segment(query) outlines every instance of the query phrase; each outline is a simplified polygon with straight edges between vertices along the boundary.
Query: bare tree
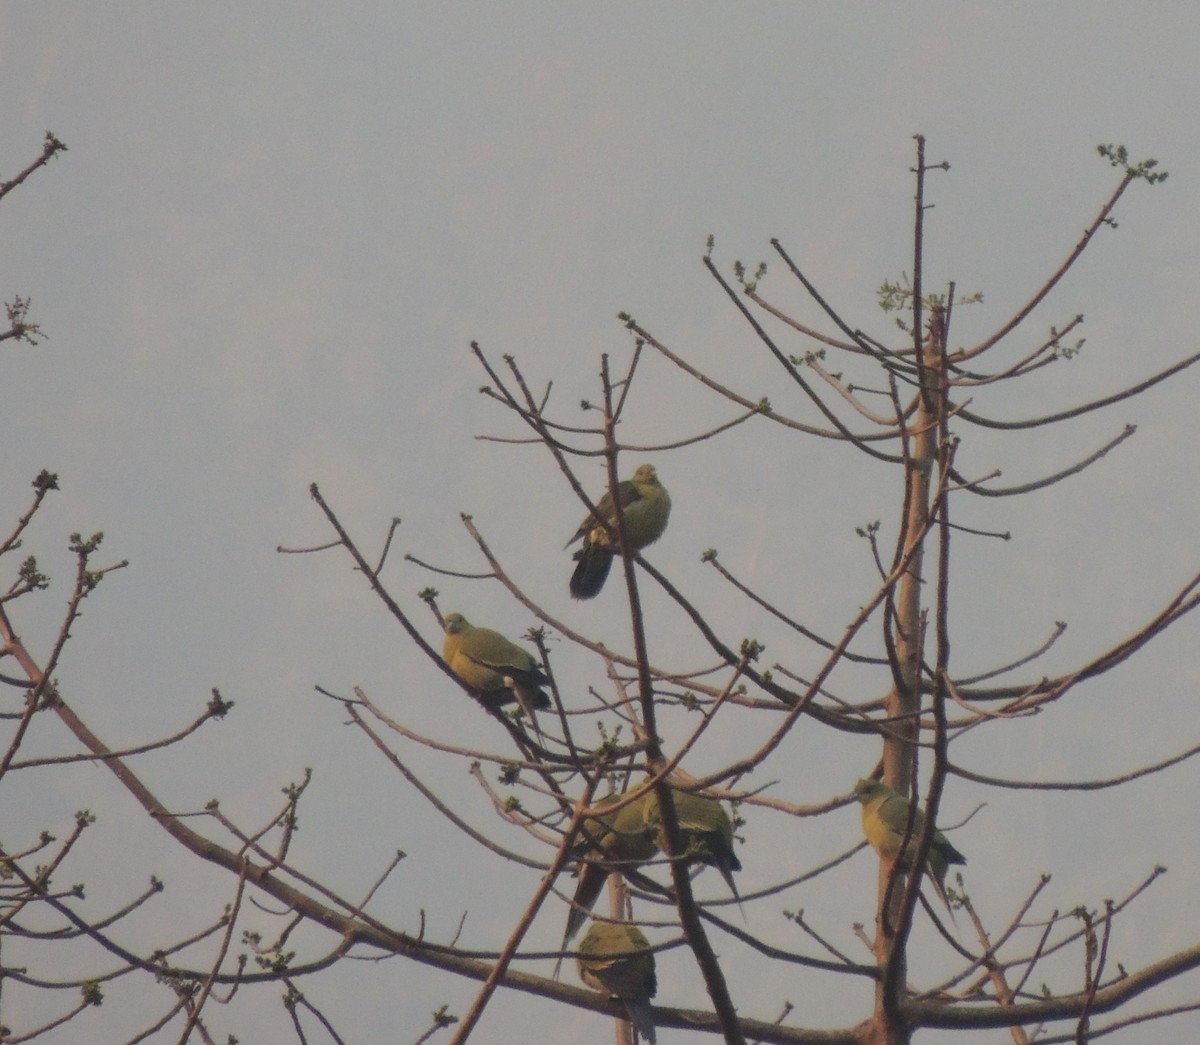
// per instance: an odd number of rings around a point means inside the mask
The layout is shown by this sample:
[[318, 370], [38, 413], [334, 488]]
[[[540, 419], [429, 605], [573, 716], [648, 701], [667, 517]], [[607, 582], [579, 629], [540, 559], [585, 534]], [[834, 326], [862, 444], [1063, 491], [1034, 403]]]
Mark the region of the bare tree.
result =
[[[101, 536], [70, 538], [77, 573], [56, 640], [36, 652], [19, 638], [12, 605], [47, 586], [36, 559], [15, 555], [57, 477], [38, 475], [32, 501], [1, 545], [12, 579], [0, 602], [8, 731], [0, 778], [88, 759], [101, 764], [180, 847], [223, 873], [229, 901], [200, 930], [181, 933], [160, 918], [154, 943], [133, 950], [119, 942], [122, 928], [160, 894], [158, 879], [131, 890], [126, 906], [97, 914], [80, 888], [57, 884], [65, 859], [85, 854], [92, 815], [83, 808], [63, 833], [5, 840], [0, 855], [0, 1009], [42, 1014], [2, 1033], [5, 1042], [45, 1039], [67, 1023], [83, 1024], [112, 981], [141, 977], [164, 993], [133, 1040], [217, 1041], [218, 1004], [265, 985], [285, 985], [284, 1005], [297, 1040], [344, 1040], [302, 986], [350, 957], [395, 956], [482, 984], [465, 1013], [440, 1008], [407, 1038], [468, 1040], [499, 986], [616, 1018], [618, 1042], [633, 1040], [620, 1002], [549, 973], [573, 946], [535, 952], [525, 944], [536, 918], [566, 921], [577, 873], [616, 809], [639, 802], [654, 808], [653, 859], [600, 864], [612, 887], [610, 918], [643, 926], [653, 953], [684, 952], [708, 995], [706, 1007], [654, 1006], [654, 1024], [746, 1042], [900, 1045], [922, 1028], [978, 1032], [1004, 1027], [1015, 1042], [1086, 1041], [1196, 1006], [1132, 1010], [1138, 996], [1200, 965], [1200, 943], [1130, 970], [1112, 950], [1113, 928], [1150, 894], [1155, 868], [1121, 900], [1063, 913], [1042, 907], [1043, 875], [1000, 924], [989, 924], [958, 874], [945, 890], [950, 926], [922, 890], [944, 800], [957, 782], [1024, 793], [1068, 789], [1096, 793], [1165, 771], [1200, 751], [1196, 744], [1131, 772], [1071, 781], [989, 777], [954, 757], [957, 740], [1053, 711], [1151, 642], [1197, 606], [1200, 575], [1183, 578], [1157, 614], [1100, 656], [1048, 677], [1034, 667], [1063, 632], [1059, 625], [1039, 649], [966, 678], [950, 667], [957, 619], [951, 581], [965, 546], [1006, 537], [973, 524], [972, 504], [1049, 489], [1095, 464], [1134, 433], [1131, 425], [1040, 479], [1006, 487], [994, 473], [967, 475], [957, 462], [974, 435], [1046, 429], [1130, 399], [1200, 360], [1197, 353], [1129, 387], [1058, 412], [1015, 421], [987, 417], [971, 399], [984, 386], [1016, 387], [1076, 351], [1079, 316], [1030, 339], [1025, 322], [1105, 226], [1129, 187], [1166, 178], [1152, 159], [1135, 164], [1120, 146], [1099, 149], [1120, 175], [1115, 189], [1061, 265], [994, 333], [970, 346], [952, 341], [955, 312], [977, 296], [927, 287], [924, 242], [928, 177], [949, 165], [929, 162], [917, 137], [911, 276], [882, 286], [879, 298], [902, 332], [895, 342], [845, 318], [777, 240], [771, 244], [785, 271], [825, 315], [819, 330], [761, 289], [766, 266], [724, 277], [708, 251], [703, 264], [777, 367], [780, 393], [768, 402], [704, 372], [633, 317], [622, 315], [632, 348], [621, 365], [602, 357], [596, 404], [585, 403], [585, 425], [568, 416], [510, 356], [498, 362], [472, 345], [487, 382], [482, 390], [519, 429], [490, 437], [551, 455], [585, 517], [596, 508], [579, 463], [603, 459], [614, 505], [629, 455], [670, 462], [670, 451], [755, 423], [768, 446], [795, 439], [833, 441], [895, 478], [895, 518], [862, 527], [877, 576], [849, 620], [818, 622], [746, 585], [711, 550], [702, 557], [721, 600], [740, 599], [791, 636], [791, 646], [767, 667], [761, 641], [724, 634], [711, 612], [633, 546], [623, 511], [606, 528], [627, 600], [628, 643], [621, 650], [579, 632], [527, 594], [469, 515], [462, 518], [483, 565], [447, 567], [405, 556], [439, 584], [500, 583], [538, 625], [522, 637], [536, 647], [553, 707], [538, 721], [464, 682], [442, 661], [440, 592], [400, 595], [388, 572], [395, 521], [373, 558], [314, 484], [311, 496], [333, 535], [329, 545], [281, 551], [344, 555], [421, 655], [496, 722], [494, 750], [467, 749], [448, 736], [423, 736], [388, 714], [372, 693], [321, 689], [361, 735], [364, 752], [393, 766], [411, 802], [426, 802], [479, 847], [475, 874], [506, 861], [528, 874], [530, 899], [506, 938], [484, 953], [418, 931], [403, 931], [375, 912], [372, 899], [405, 854], [372, 871], [370, 888], [349, 897], [316, 880], [291, 860], [291, 844], [308, 777], [287, 788], [284, 802], [255, 826], [233, 823], [216, 802], [190, 813], [169, 809], [131, 768], [141, 753], [184, 742], [232, 707], [219, 693], [172, 737], [111, 749], [76, 712], [53, 676], [84, 601], [119, 564], [98, 563]], [[714, 861], [681, 811], [693, 792], [728, 801], [760, 839], [851, 806], [853, 776], [878, 778], [909, 802], [896, 849], [880, 860], [874, 927], [818, 924], [802, 911], [790, 913], [798, 943], [783, 949], [753, 930], [785, 891], [835, 874], [863, 843], [800, 868], [771, 864], [777, 880], [743, 895], [745, 923], [694, 895], [695, 865]], [[664, 358], [730, 411], [726, 423], [656, 446], [621, 439], [647, 353]], [[861, 740], [875, 753], [813, 804], [792, 801], [789, 779], [760, 784], [750, 776], [797, 733]], [[411, 767], [414, 747], [466, 762], [497, 816], [486, 835]], [[735, 943], [781, 985], [779, 1013], [750, 1013], [739, 1000], [721, 953]], [[829, 1031], [792, 1020], [791, 992], [864, 995], [875, 996], [856, 1024]], [[665, 665], [647, 638], [647, 587], [657, 610], [707, 651], [702, 666]], [[693, 774], [696, 748], [715, 732], [745, 740], [726, 763]], [[607, 681], [583, 687], [565, 675], [566, 649], [585, 657]], [[1047, 969], [1076, 969], [1082, 986], [1064, 993], [1037, 989]], [[18, 297], [4, 338], [40, 337]], [[0, 189], [3, 196], [65, 147], [49, 134], [42, 158]], [[73, 745], [43, 755], [49, 721], [65, 724]], [[933, 929], [919, 944], [913, 935], [919, 920]]]

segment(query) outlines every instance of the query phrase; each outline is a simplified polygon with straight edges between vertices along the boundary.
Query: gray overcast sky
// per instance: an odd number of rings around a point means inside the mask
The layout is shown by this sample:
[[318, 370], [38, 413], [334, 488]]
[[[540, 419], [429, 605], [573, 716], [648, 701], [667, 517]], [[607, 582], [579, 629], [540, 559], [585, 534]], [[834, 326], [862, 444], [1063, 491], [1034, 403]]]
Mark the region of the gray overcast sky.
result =
[[[1171, 171], [1163, 186], [1133, 189], [1084, 261], [1014, 341], [1011, 359], [1082, 311], [1086, 352], [1021, 390], [979, 390], [979, 410], [1015, 419], [1112, 391], [1194, 351], [1200, 262], [1199, 13], [1193, 3], [445, 4], [9, 4], [0, 9], [0, 84], [5, 102], [2, 177], [26, 166], [50, 128], [71, 150], [0, 204], [4, 296], [30, 295], [48, 343], [4, 348], [2, 488], [14, 519], [38, 470], [57, 470], [62, 484], [28, 544], [59, 582], [20, 623], [35, 649], [51, 641], [67, 581], [66, 534], [104, 530], [107, 558], [132, 560], [91, 602], [59, 672], [65, 693], [104, 738], [121, 745], [177, 729], [218, 685], [238, 709], [194, 743], [144, 762], [144, 775], [183, 810], [219, 794], [229, 814], [261, 821], [307, 765], [317, 774], [296, 852], [307, 870], [358, 896], [398, 846], [412, 854], [379, 902], [396, 925], [413, 929], [420, 908], [443, 939], [468, 907], [466, 946], [495, 947], [533, 881], [512, 871], [505, 900], [445, 867], [476, 860], [311, 688], [362, 686], [409, 725], [447, 735], [445, 680], [413, 651], [340, 556], [280, 557], [273, 549], [329, 539], [307, 487], [315, 480], [366, 548], [378, 548], [391, 516], [403, 517], [397, 548], [448, 566], [481, 568], [457, 515], [468, 510], [529, 593], [571, 623], [622, 644], [619, 596], [568, 606], [564, 541], [582, 513], [543, 450], [474, 441], [477, 434], [520, 434], [488, 399], [468, 344], [515, 355], [536, 388], [551, 380], [564, 419], [583, 421], [573, 404], [596, 396], [599, 353], [628, 358], [622, 308], [699, 364], [799, 416], [804, 413], [699, 261], [710, 232], [720, 267], [768, 258], [776, 235], [853, 323], [889, 337], [874, 288], [910, 269], [913, 133], [952, 168], [930, 179], [929, 282], [985, 292], [984, 304], [958, 311], [953, 341], [967, 344], [1006, 318], [1065, 256], [1117, 180], [1094, 146], [1119, 141]], [[1056, 671], [1096, 654], [1148, 617], [1196, 567], [1195, 380], [1190, 372], [1173, 385], [1051, 435], [964, 445], [963, 470], [1019, 483], [1068, 465], [1135, 421], [1140, 433], [1084, 477], [1024, 502], [966, 504], [963, 521], [1015, 537], [965, 550], [955, 668], [964, 675], [1016, 659], [1066, 619], [1070, 631], [1041, 670]], [[753, 633], [803, 671], [816, 666], [697, 564], [705, 547], [805, 621], [835, 635], [872, 590], [870, 566], [852, 528], [893, 511], [882, 473], [839, 447], [782, 437], [763, 425], [654, 459], [676, 502], [670, 535], [651, 553], [735, 638]], [[1158, 861], [1172, 868], [1122, 953], [1131, 966], [1194, 939], [1172, 914], [1195, 893], [1198, 859], [1140, 812], [1156, 789], [1145, 782], [1105, 804], [950, 789], [950, 816], [990, 803], [958, 836], [973, 859], [968, 884], [1000, 924], [1043, 869], [1056, 875], [1043, 912], [1123, 894]], [[985, 772], [1066, 779], [1134, 767], [1192, 741], [1199, 663], [1187, 621], [1147, 658], [1047, 716], [963, 742], [964, 757]], [[100, 873], [191, 881], [184, 862], [95, 768], [12, 782], [0, 815], [4, 842], [62, 825], [88, 802], [104, 816], [92, 846], [102, 870], [77, 869], [98, 905], [128, 896]], [[413, 1040], [442, 1001], [463, 1012], [476, 988], [396, 962], [354, 970], [369, 993], [312, 988], [351, 1041]], [[632, 442], [667, 441], [732, 415], [660, 360], [646, 359], [624, 436]], [[795, 802], [825, 799], [871, 767], [875, 747], [809, 731], [762, 773]], [[395, 558], [391, 587], [437, 642], [416, 590], [435, 582], [443, 605], [517, 635], [532, 621], [495, 586], [436, 579]], [[747, 825], [746, 887], [782, 876], [754, 859], [756, 844], [800, 872], [857, 840], [857, 817], [848, 811], [796, 827], [794, 850], [780, 856], [777, 821]], [[838, 1025], [862, 1016], [865, 998], [795, 997], [747, 964], [734, 989], [741, 1011], [771, 1019], [789, 996], [801, 1023]], [[526, 1042], [529, 1019], [563, 1019], [564, 1040], [611, 1033], [597, 1018], [503, 995], [480, 1039]], [[847, 868], [862, 902], [789, 892], [775, 907], [826, 909], [820, 925], [850, 948], [850, 922], [869, 919], [873, 862], [861, 855]], [[502, 833], [461, 771], [415, 751], [413, 761], [490, 831]], [[661, 961], [661, 1002], [702, 1005], [694, 975], [673, 957]], [[482, 747], [501, 743], [489, 720], [457, 702], [450, 736]], [[775, 264], [763, 289], [814, 323], [818, 315]], [[663, 661], [703, 659], [665, 620], [650, 636]], [[797, 944], [767, 901], [751, 928], [774, 942]], [[189, 887], [207, 918], [228, 896], [217, 877]], [[552, 947], [563, 912], [555, 906], [535, 925], [534, 944]], [[227, 1014], [242, 1040], [268, 1040], [252, 1012]], [[92, 1026], [130, 1034], [115, 994]], [[698, 753], [697, 773], [743, 747], [731, 738]], [[1161, 783], [1183, 799], [1197, 772], [1185, 765]], [[880, 684], [845, 677], [846, 697], [872, 696]], [[1136, 1037], [1178, 1041], [1180, 1022]], [[563, 660], [598, 685], [598, 665]]]

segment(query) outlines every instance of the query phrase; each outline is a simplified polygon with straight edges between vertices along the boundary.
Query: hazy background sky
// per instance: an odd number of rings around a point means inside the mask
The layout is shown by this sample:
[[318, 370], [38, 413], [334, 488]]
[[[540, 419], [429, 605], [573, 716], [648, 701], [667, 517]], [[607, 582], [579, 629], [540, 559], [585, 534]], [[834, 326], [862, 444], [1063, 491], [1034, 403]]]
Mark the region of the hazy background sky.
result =
[[[458, 519], [467, 510], [529, 594], [571, 624], [622, 646], [620, 590], [571, 606], [563, 545], [582, 511], [543, 449], [476, 441], [521, 430], [477, 390], [484, 378], [467, 347], [476, 338], [495, 361], [510, 352], [568, 422], [586, 423], [577, 401], [597, 397], [600, 353], [622, 366], [632, 346], [615, 315], [624, 309], [694, 362], [798, 418], [813, 419], [699, 263], [711, 232], [720, 269], [770, 258], [776, 236], [850, 321], [881, 337], [896, 336], [873, 291], [911, 268], [913, 133], [951, 170], [930, 176], [927, 285], [984, 291], [984, 304], [958, 310], [951, 341], [968, 345], [1008, 317], [1062, 260], [1120, 177], [1094, 151], [1104, 141], [1162, 160], [1168, 182], [1133, 188], [1084, 260], [1013, 340], [1009, 361], [1082, 312], [1085, 353], [1013, 388], [980, 389], [973, 407], [996, 418], [1024, 418], [1109, 393], [1196, 350], [1195, 292], [1200, 280], [1199, 14], [1192, 3], [450, 4], [6, 4], [0, 10], [3, 178], [32, 161], [48, 128], [70, 149], [0, 204], [4, 299], [26, 294], [50, 340], [38, 347], [4, 344], [2, 491], [12, 521], [42, 467], [61, 480], [26, 544], [57, 580], [49, 594], [17, 604], [21, 634], [39, 654], [51, 643], [69, 583], [68, 533], [105, 531], [102, 561], [131, 560], [90, 599], [57, 675], [69, 702], [114, 747], [164, 735], [197, 714], [215, 684], [237, 709], [187, 745], [139, 761], [139, 771], [178, 810], [199, 810], [210, 797], [248, 827], [275, 813], [285, 784], [315, 769], [293, 855], [306, 872], [360, 897], [398, 847], [411, 854], [379, 897], [379, 917], [448, 940], [466, 909], [465, 947], [496, 948], [535, 885], [529, 873], [484, 865], [312, 688], [361, 686], [407, 725], [470, 745], [505, 751], [501, 733], [420, 656], [340, 554], [278, 556], [276, 545], [316, 545], [331, 537], [307, 491], [315, 480], [366, 550], [378, 550], [392, 516], [402, 517], [388, 584], [435, 644], [441, 639], [415, 592], [434, 583], [443, 605], [517, 636], [534, 621], [496, 585], [430, 577], [399, 552], [470, 571], [483, 567]], [[1066, 619], [1068, 634], [1027, 679], [1078, 665], [1145, 621], [1196, 568], [1195, 382], [1192, 374], [1065, 428], [999, 439], [960, 425], [962, 471], [1015, 485], [1067, 466], [1136, 421], [1140, 432], [1086, 475], [1021, 501], [959, 501], [961, 522], [1015, 534], [1009, 543], [960, 539], [953, 669], [964, 676], [1019, 658]], [[853, 528], [878, 518], [893, 538], [894, 477], [844, 447], [785, 435], [764, 421], [700, 446], [652, 455], [676, 504], [669, 534], [650, 554], [734, 641], [751, 634], [802, 673], [820, 664], [698, 563], [705, 548], [804, 622], [835, 637], [873, 590], [872, 566]], [[966, 882], [991, 925], [1003, 925], [1042, 871], [1055, 875], [1037, 915], [1124, 895], [1160, 861], [1171, 871], [1117, 933], [1114, 954], [1130, 968], [1195, 941], [1192, 902], [1200, 873], [1193, 835], [1196, 768], [1188, 764], [1114, 798], [948, 789], [948, 821], [990, 803], [954, 840], [971, 858]], [[1087, 779], [1138, 766], [1193, 742], [1199, 663], [1190, 619], [1152, 651], [1044, 716], [971, 734], [954, 755], [979, 770], [1020, 778]], [[0, 838], [16, 849], [89, 805], [102, 819], [62, 881], [86, 880], [96, 912], [109, 912], [155, 872], [172, 887], [128, 933], [162, 943], [165, 924], [199, 925], [219, 914], [232, 883], [201, 874], [97, 767], [10, 774], [0, 809]], [[396, 960], [350, 967], [305, 985], [349, 1041], [414, 1040], [443, 1001], [461, 1015], [478, 988]], [[794, 802], [825, 800], [872, 767], [878, 746], [804, 726], [752, 782]], [[749, 820], [742, 852], [745, 891], [818, 864], [859, 839], [855, 810], [813, 821]], [[874, 860], [861, 854], [831, 883], [755, 905], [750, 928], [769, 941], [808, 948], [775, 912], [803, 907], [825, 933], [853, 951], [852, 922], [873, 917]], [[650, 444], [696, 433], [734, 412], [660, 359], [644, 359], [623, 436]], [[740, 1012], [773, 1019], [787, 998], [800, 1024], [840, 1027], [866, 1015], [869, 995], [769, 977], [724, 939]], [[501, 991], [478, 1040], [527, 1042], [530, 1022], [560, 1021], [561, 1040], [609, 1040], [604, 1020]], [[544, 857], [493, 817], [460, 763], [406, 746], [413, 765], [492, 835]], [[710, 659], [654, 594], [649, 595], [654, 661], [692, 668]], [[124, 1040], [168, 1002], [131, 1012], [120, 985], [74, 1040]], [[275, 1041], [283, 1025], [266, 998], [208, 1014], [220, 1034]], [[705, 1005], [695, 971], [676, 953], [659, 961], [662, 1004]], [[777, 263], [762, 290], [809, 322], [820, 317]], [[728, 730], [709, 739], [688, 767], [699, 774], [749, 746]], [[559, 670], [578, 692], [603, 682], [602, 666], [563, 647]], [[834, 686], [847, 700], [879, 695], [885, 680], [845, 673]], [[1174, 1042], [1200, 1025], [1187, 1016], [1125, 1040]], [[534, 926], [531, 946], [554, 946], [564, 912], [552, 904]], [[56, 752], [67, 741], [47, 722], [34, 746]], [[931, 983], [946, 954], [937, 947], [913, 980]], [[5, 1022], [30, 1020], [6, 998]]]

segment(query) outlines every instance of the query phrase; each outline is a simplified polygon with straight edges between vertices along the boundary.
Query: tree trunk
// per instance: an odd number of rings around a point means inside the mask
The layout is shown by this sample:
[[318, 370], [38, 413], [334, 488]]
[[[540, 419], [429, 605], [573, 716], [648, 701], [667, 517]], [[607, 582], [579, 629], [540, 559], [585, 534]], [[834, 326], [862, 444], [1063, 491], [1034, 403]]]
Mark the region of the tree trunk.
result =
[[[920, 392], [907, 449], [903, 527], [898, 553], [906, 564], [893, 604], [894, 686], [885, 703], [890, 723], [883, 747], [883, 781], [900, 794], [910, 795], [917, 764], [922, 660], [925, 624], [922, 600], [923, 543], [929, 527], [932, 479], [936, 462], [941, 399], [938, 387], [942, 326], [940, 313], [932, 313], [920, 368]], [[881, 862], [874, 952], [881, 973], [868, 1045], [905, 1045], [911, 1036], [899, 1015], [907, 977], [903, 942], [896, 937], [907, 877], [898, 872], [889, 895], [887, 887], [893, 871], [891, 862]]]

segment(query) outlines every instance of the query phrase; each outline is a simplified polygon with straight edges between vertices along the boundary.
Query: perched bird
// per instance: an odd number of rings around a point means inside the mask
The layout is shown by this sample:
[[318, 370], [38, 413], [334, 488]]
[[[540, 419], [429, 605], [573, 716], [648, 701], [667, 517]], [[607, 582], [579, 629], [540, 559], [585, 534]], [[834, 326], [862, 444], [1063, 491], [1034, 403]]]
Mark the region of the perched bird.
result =
[[[689, 862], [698, 862], [717, 868], [740, 905], [740, 898], [731, 872], [741, 870], [741, 864], [733, 850], [733, 828], [732, 821], [719, 801], [698, 793], [685, 791], [672, 787], [672, 798], [684, 846], [684, 852]], [[665, 849], [664, 832], [657, 796], [653, 790], [647, 793], [644, 813], [646, 824], [656, 831], [656, 839], [660, 849]]]
[[[614, 812], [585, 820], [580, 829], [581, 836], [579, 877], [563, 940], [564, 949], [580, 928], [602, 891], [610, 875], [635, 866], [652, 858], [658, 850], [652, 832], [645, 823], [643, 809], [650, 792], [631, 802]], [[616, 804], [625, 795], [610, 795], [596, 803], [597, 808]]]
[[474, 627], [459, 613], [449, 613], [444, 620], [445, 634], [442, 657], [455, 675], [478, 694], [485, 705], [494, 708], [516, 701], [530, 717], [536, 727], [533, 710], [550, 708], [550, 698], [541, 688], [548, 680], [531, 654], [491, 629]]
[[579, 949], [582, 955], [577, 961], [580, 978], [586, 985], [621, 1000], [626, 1008], [630, 1021], [645, 1040], [654, 1045], [656, 1039], [654, 1022], [650, 1002], [657, 990], [654, 955], [648, 949], [650, 943], [638, 927], [627, 923], [594, 921], [582, 940]]
[[[566, 546], [582, 538], [582, 546], [573, 556], [577, 564], [570, 581], [570, 594], [577, 599], [591, 599], [600, 592], [608, 575], [614, 554], [618, 549], [616, 514], [612, 494], [609, 490], [596, 505], [596, 514], [587, 516]], [[632, 479], [619, 482], [616, 492], [624, 523], [625, 534], [630, 550], [637, 551], [651, 544], [661, 536], [667, 526], [671, 505], [670, 497], [659, 481], [654, 466], [647, 464], [637, 467]]]
[[[923, 810], [916, 809], [903, 854], [901, 848], [909, 822], [910, 800], [878, 780], [859, 779], [853, 788], [862, 806], [861, 814], [863, 830], [867, 840], [884, 860], [902, 859], [901, 868], [909, 869], [923, 829], [925, 818]], [[940, 898], [953, 915], [944, 887], [945, 878], [950, 864], [966, 864], [966, 858], [954, 847], [940, 830], [935, 829], [931, 840], [926, 863], [929, 876]]]

